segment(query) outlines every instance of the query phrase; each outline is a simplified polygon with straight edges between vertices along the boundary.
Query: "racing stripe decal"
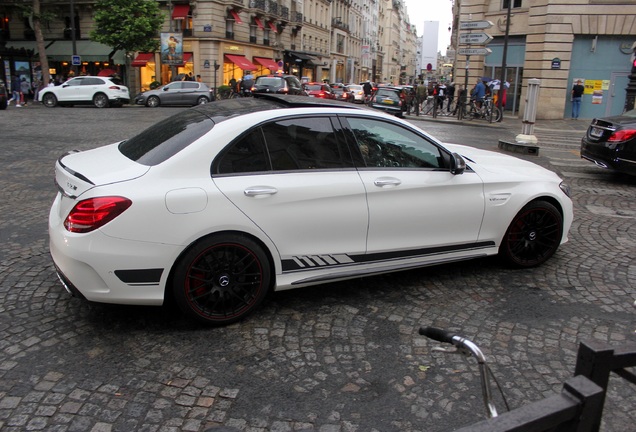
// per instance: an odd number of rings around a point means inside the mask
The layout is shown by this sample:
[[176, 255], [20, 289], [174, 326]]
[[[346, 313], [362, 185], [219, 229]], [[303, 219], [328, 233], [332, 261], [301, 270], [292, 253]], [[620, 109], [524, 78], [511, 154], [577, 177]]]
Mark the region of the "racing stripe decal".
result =
[[309, 255], [294, 256], [290, 258], [282, 260], [283, 272], [289, 272], [305, 270], [312, 268], [329, 267], [349, 266], [353, 264], [370, 264], [396, 260], [447, 254], [448, 253], [481, 249], [494, 247], [495, 243], [492, 240], [487, 242], [483, 242], [427, 248], [404, 251], [394, 251], [371, 254], [357, 254], [353, 255], [345, 254], [313, 255]]

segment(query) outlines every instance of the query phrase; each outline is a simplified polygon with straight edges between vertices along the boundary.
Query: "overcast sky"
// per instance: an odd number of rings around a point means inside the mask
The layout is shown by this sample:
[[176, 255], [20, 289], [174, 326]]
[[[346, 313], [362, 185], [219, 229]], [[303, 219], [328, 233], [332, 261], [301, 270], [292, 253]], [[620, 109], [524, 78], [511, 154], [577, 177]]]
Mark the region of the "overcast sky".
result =
[[404, 0], [411, 24], [416, 26], [418, 37], [423, 34], [424, 21], [439, 21], [438, 50], [445, 54], [447, 46], [450, 44], [450, 33], [447, 28], [452, 25], [452, 4], [451, 0]]

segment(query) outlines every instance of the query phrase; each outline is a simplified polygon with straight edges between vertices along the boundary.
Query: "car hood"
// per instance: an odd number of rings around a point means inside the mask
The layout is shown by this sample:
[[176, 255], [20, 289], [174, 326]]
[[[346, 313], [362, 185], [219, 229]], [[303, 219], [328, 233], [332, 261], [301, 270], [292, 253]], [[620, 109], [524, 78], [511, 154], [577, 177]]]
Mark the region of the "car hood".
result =
[[459, 154], [466, 159], [467, 165], [479, 174], [488, 174], [509, 175], [512, 177], [528, 177], [537, 180], [541, 178], [556, 180], [560, 180], [557, 174], [534, 163], [515, 157], [487, 150], [478, 149], [473, 147], [462, 145], [445, 143], [444, 146], [449, 150]]
[[147, 173], [150, 167], [135, 162], [123, 155], [118, 148], [119, 143], [109, 145], [88, 151], [68, 153], [59, 158], [56, 164], [55, 173], [56, 182], [61, 192], [70, 197], [74, 198], [95, 187], [129, 180], [140, 177]]

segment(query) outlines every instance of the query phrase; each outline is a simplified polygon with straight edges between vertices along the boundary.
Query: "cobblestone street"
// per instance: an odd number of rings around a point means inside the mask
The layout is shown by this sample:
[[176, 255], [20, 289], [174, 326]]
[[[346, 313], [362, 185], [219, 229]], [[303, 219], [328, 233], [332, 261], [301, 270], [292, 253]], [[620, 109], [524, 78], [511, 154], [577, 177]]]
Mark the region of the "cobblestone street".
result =
[[[202, 327], [184, 318], [172, 307], [133, 307], [91, 304], [69, 296], [57, 279], [48, 250], [47, 216], [55, 194], [54, 161], [68, 150], [92, 148], [124, 139], [183, 108], [51, 108], [34, 105], [0, 111], [0, 299], [0, 431], [33, 431], [104, 432], [215, 431], [426, 432], [449, 431], [485, 418], [476, 362], [431, 351], [436, 344], [417, 334], [420, 325], [450, 328], [477, 342], [486, 354], [512, 409], [560, 392], [564, 381], [573, 375], [579, 341], [593, 339], [617, 345], [636, 341], [636, 179], [607, 172], [578, 157], [579, 142], [588, 121], [537, 121], [540, 156], [518, 155], [558, 172], [572, 187], [575, 216], [569, 240], [544, 266], [528, 270], [508, 270], [495, 259], [482, 259], [277, 293], [245, 321], [223, 328]], [[509, 118], [498, 124], [406, 118], [444, 141], [458, 142], [496, 151], [499, 138], [512, 139], [521, 129], [520, 120]], [[636, 422], [636, 387], [619, 378], [612, 378], [601, 430], [608, 432], [632, 431]]]

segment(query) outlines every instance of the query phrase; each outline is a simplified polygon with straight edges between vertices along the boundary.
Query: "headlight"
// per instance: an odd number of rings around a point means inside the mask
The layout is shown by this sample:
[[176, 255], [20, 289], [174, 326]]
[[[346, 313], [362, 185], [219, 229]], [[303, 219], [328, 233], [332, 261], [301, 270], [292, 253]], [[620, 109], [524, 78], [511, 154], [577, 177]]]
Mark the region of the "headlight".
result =
[[559, 186], [560, 188], [566, 196], [571, 197], [571, 191], [569, 185], [564, 182], [561, 182]]

